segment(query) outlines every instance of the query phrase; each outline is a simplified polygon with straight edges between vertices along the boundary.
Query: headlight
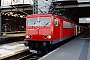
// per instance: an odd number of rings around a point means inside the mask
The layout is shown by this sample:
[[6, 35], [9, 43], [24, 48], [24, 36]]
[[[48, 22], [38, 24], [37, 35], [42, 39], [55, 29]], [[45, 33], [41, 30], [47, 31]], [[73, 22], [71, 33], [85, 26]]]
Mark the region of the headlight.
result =
[[29, 38], [28, 34], [27, 36], [26, 34], [26, 38]]
[[50, 39], [51, 37], [51, 35], [49, 35], [46, 37]]

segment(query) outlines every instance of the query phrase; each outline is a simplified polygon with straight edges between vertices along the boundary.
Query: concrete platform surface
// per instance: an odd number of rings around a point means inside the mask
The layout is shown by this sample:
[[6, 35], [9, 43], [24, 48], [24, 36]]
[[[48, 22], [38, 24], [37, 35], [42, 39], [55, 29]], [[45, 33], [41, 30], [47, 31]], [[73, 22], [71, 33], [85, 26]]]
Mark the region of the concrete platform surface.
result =
[[14, 55], [22, 52], [29, 49], [28, 47], [24, 46], [23, 42], [24, 44], [24, 41], [20, 41], [18, 42], [17, 42], [5, 44], [0, 45], [0, 59], [1, 59]]
[[10, 34], [2, 35], [1, 34], [0, 39], [3, 39], [15, 37], [20, 37], [25, 36], [25, 33], [20, 33], [16, 34]]
[[86, 36], [86, 32], [85, 34], [78, 37], [63, 45], [51, 52], [47, 54], [39, 59], [37, 60], [90, 60], [90, 37], [89, 39], [90, 34], [89, 36]]

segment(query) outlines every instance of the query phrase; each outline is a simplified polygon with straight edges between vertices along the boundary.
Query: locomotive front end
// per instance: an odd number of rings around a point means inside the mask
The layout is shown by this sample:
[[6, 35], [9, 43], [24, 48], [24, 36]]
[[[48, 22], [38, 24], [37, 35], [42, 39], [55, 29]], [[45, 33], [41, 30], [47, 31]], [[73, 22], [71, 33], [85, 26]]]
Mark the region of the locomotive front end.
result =
[[27, 20], [26, 25], [27, 23], [26, 30], [26, 40], [44, 40], [51, 39], [52, 38], [51, 34], [52, 36], [51, 24], [51, 20], [50, 19], [52, 18], [48, 17], [37, 17], [35, 18], [27, 18]]
[[51, 22], [52, 22], [51, 18], [52, 19], [50, 15], [49, 16], [47, 15], [29, 15], [31, 16], [27, 16], [26, 23], [26, 30], [25, 43], [26, 46], [29, 46], [30, 50], [31, 49], [37, 50], [42, 49], [42, 47], [46, 46], [45, 47], [50, 43], [50, 40], [52, 40], [53, 34], [53, 27]]

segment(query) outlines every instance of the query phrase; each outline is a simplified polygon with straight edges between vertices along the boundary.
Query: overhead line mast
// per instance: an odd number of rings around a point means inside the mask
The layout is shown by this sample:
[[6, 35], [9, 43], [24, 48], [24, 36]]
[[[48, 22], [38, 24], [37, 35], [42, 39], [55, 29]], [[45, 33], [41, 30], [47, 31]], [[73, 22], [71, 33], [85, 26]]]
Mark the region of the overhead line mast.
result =
[[33, 14], [37, 14], [38, 12], [38, 0], [33, 0]]
[[[39, 13], [39, 12], [44, 13], [44, 11], [41, 11], [43, 10], [39, 8], [39, 1], [42, 1], [40, 0], [33, 0], [33, 14], [35, 14]], [[47, 0], [45, 1], [52, 2], [56, 0], [50, 0], [52, 1]], [[43, 1], [42, 0], [43, 3], [49, 6], [51, 5], [49, 5]], [[43, 7], [47, 8], [44, 6], [43, 6]], [[38, 10], [39, 10], [40, 11], [38, 11]]]

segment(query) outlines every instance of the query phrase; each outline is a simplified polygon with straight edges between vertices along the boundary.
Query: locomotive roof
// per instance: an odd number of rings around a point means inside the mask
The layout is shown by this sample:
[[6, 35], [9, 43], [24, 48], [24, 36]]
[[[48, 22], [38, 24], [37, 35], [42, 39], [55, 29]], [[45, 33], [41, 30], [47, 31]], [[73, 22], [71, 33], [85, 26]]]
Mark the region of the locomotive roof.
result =
[[45, 17], [52, 16], [56, 16], [62, 18], [63, 20], [70, 21], [74, 23], [74, 22], [69, 19], [64, 18], [64, 17], [53, 14], [30, 14], [32, 15], [27, 15], [27, 18], [32, 17], [42, 17], [40, 16], [44, 17], [45, 15]]
[[30, 14], [32, 15], [27, 15], [27, 17], [34, 16], [51, 16], [55, 14]]
[[[41, 16], [43, 17], [46, 16], [44, 17], [48, 16], [46, 17], [51, 16], [58, 16], [62, 18], [64, 18], [64, 17], [58, 15], [52, 14], [33, 14], [25, 16], [28, 17], [26, 18], [34, 16], [35, 17], [41, 17]], [[67, 18], [65, 18], [65, 19], [66, 19]]]

